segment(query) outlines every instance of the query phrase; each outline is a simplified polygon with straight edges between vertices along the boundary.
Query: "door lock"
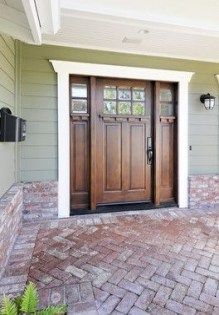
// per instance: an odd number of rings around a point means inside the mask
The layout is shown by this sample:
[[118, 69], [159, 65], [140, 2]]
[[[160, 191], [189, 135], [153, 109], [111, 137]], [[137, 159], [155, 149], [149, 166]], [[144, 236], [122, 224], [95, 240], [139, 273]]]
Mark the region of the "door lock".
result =
[[153, 160], [153, 154], [152, 143], [152, 139], [153, 138], [149, 137], [147, 139], [147, 164], [151, 165]]

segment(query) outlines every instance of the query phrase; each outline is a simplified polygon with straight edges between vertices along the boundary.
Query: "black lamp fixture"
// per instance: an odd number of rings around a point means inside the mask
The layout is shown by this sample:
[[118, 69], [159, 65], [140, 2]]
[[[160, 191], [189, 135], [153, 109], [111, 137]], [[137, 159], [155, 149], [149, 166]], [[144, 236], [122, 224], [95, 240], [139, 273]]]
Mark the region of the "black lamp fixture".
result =
[[211, 95], [208, 93], [206, 94], [204, 94], [200, 96], [200, 100], [204, 105], [205, 109], [208, 110], [210, 109], [211, 110], [214, 108], [215, 104], [215, 97]]

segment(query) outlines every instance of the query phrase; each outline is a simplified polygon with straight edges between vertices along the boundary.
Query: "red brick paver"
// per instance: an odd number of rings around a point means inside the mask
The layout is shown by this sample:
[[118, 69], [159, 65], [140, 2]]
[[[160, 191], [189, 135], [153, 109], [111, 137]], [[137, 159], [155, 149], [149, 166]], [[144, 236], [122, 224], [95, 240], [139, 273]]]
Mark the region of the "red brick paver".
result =
[[162, 209], [154, 211], [147, 211], [128, 213], [107, 214], [75, 217], [33, 224], [29, 223], [24, 225], [21, 230], [4, 273], [0, 281], [0, 296], [7, 294], [15, 296], [22, 291], [27, 281], [32, 281], [38, 285], [41, 306], [63, 302], [68, 304], [69, 314], [139, 314], [219, 314], [219, 210], [196, 210]]

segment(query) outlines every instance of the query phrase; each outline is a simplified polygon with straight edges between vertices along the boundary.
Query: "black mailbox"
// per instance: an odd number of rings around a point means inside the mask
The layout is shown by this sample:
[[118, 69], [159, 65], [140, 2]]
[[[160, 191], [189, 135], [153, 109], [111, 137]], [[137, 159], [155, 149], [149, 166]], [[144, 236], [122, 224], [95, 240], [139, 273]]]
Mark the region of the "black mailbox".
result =
[[7, 108], [1, 108], [0, 113], [0, 141], [3, 142], [13, 142], [24, 141], [26, 136], [26, 121], [23, 119], [12, 115], [11, 109]]

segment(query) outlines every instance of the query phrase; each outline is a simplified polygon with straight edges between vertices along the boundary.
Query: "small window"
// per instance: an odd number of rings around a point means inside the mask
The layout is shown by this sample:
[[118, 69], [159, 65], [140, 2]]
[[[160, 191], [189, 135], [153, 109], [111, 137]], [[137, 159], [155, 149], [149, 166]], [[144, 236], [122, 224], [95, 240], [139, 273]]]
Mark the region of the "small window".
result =
[[172, 102], [173, 100], [172, 91], [169, 89], [161, 89], [160, 94], [160, 101], [163, 102]]
[[88, 98], [87, 84], [81, 83], [73, 83], [71, 86], [71, 98], [72, 96], [71, 105], [71, 114], [79, 114], [88, 113], [88, 101], [87, 96]]
[[119, 101], [118, 104], [118, 114], [125, 115], [125, 114], [130, 115], [131, 113], [131, 102], [128, 101], [126, 102]]
[[104, 100], [103, 103], [103, 110], [104, 114], [115, 115], [131, 115], [140, 116], [145, 115], [146, 111], [146, 105], [145, 88], [141, 87], [136, 87], [116, 86], [104, 86], [103, 96]]
[[104, 113], [107, 114], [116, 114], [116, 102], [114, 101], [104, 101]]

